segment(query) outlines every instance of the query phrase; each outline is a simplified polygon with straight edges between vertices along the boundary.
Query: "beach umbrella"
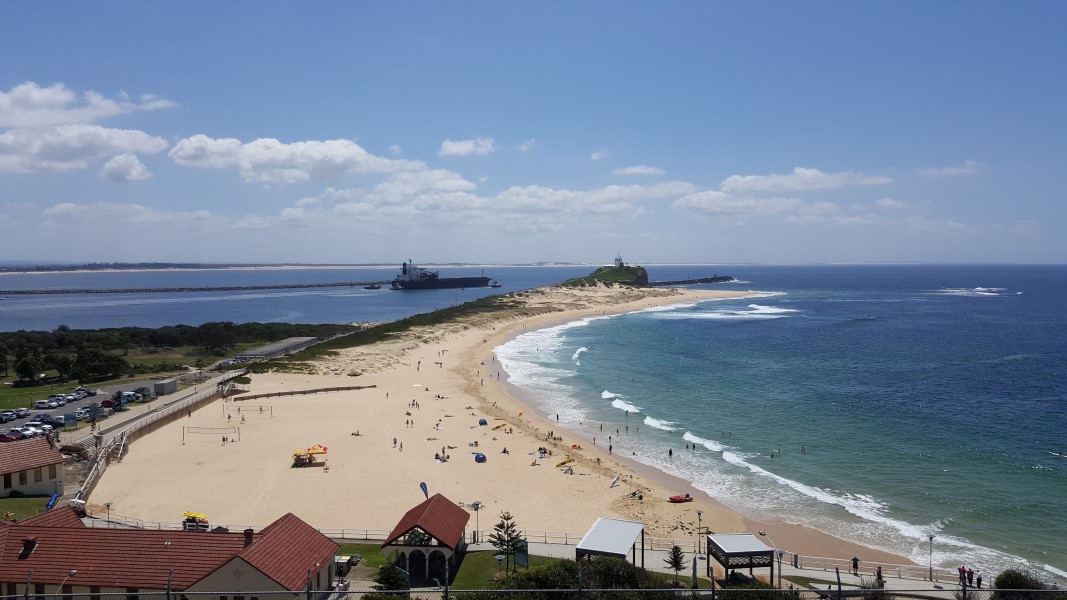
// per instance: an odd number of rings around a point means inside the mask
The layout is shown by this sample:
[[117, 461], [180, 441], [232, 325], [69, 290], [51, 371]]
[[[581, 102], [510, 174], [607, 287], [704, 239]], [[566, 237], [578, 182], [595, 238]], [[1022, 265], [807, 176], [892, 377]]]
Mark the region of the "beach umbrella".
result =
[[482, 453], [474, 453], [474, 457], [476, 462], [479, 463], [483, 463], [487, 461], [486, 456]]

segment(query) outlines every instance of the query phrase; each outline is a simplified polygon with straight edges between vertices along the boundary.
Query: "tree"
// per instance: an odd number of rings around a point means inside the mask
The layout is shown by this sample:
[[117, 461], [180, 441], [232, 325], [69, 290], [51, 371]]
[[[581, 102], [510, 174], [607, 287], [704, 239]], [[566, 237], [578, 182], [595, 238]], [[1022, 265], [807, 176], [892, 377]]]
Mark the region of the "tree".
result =
[[672, 547], [664, 561], [667, 566], [675, 572], [675, 582], [678, 583], [678, 573], [685, 568], [685, 556], [680, 547], [676, 545]]
[[373, 587], [377, 590], [407, 590], [409, 587], [407, 578], [402, 570], [396, 566], [395, 560], [391, 555], [380, 568], [378, 575], [375, 577], [376, 585]]
[[86, 382], [118, 376], [128, 371], [129, 365], [125, 359], [97, 349], [82, 349], [76, 356], [71, 372], [72, 377]]
[[3, 376], [6, 377], [9, 375], [10, 362], [8, 356], [8, 349], [6, 345], [0, 342], [0, 367], [3, 371]]
[[15, 370], [16, 375], [19, 379], [29, 381], [36, 381], [38, 376], [44, 367], [43, 362], [40, 358], [31, 355], [21, 359], [16, 365]]
[[526, 541], [518, 530], [513, 518], [508, 511], [501, 513], [501, 519], [494, 527], [494, 532], [488, 537], [491, 544], [497, 551], [505, 556], [505, 574], [509, 572], [511, 557], [525, 547]]
[[51, 354], [44, 357], [44, 364], [56, 370], [62, 379], [68, 379], [73, 369], [74, 362], [70, 355], [64, 354]]

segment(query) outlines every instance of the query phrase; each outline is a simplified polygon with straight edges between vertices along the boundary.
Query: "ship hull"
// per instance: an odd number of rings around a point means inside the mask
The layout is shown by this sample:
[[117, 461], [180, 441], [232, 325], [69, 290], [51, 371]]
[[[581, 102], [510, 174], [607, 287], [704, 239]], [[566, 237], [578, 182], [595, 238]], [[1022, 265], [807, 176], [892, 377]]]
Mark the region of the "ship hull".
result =
[[490, 277], [457, 277], [455, 278], [440, 278], [406, 281], [398, 279], [392, 282], [392, 289], [397, 290], [422, 290], [468, 288], [489, 287]]

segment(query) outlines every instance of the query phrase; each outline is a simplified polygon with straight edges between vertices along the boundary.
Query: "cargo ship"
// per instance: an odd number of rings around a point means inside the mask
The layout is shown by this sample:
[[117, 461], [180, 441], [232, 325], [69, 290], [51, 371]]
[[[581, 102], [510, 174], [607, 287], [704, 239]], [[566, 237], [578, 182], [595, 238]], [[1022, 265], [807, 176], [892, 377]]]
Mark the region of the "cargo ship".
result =
[[396, 290], [419, 290], [465, 288], [484, 287], [489, 286], [490, 278], [482, 276], [474, 277], [441, 277], [437, 271], [431, 271], [418, 267], [410, 260], [402, 264], [402, 270], [391, 283], [391, 289]]

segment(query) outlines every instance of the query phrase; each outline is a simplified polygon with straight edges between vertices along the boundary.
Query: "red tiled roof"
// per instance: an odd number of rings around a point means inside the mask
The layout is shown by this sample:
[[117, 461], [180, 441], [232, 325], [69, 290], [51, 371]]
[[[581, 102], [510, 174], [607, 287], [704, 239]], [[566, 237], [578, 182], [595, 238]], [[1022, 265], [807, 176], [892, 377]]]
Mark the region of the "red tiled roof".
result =
[[16, 473], [25, 470], [56, 464], [61, 464], [64, 460], [62, 454], [42, 437], [36, 437], [18, 441], [0, 443], [0, 474]]
[[42, 513], [21, 521], [20, 525], [28, 525], [50, 527], [85, 527], [83, 522], [70, 506], [64, 506]]
[[[320, 540], [316, 540], [305, 530], [311, 527], [291, 515], [287, 515], [253, 537], [253, 543], [246, 547], [243, 532], [222, 533], [89, 527], [46, 523], [32, 519], [18, 524], [0, 524], [0, 582], [24, 582], [31, 570], [35, 582], [59, 585], [73, 568], [79, 572], [67, 581], [75, 586], [134, 587], [141, 589], [167, 589], [168, 570], [173, 572], [172, 589], [181, 591], [212, 573], [236, 556], [241, 556], [273, 579], [291, 590], [303, 590], [307, 568], [317, 562], [325, 564], [338, 546], [313, 529], [314, 534], [327, 541], [329, 548]], [[35, 539], [32, 552], [25, 552], [25, 539]], [[284, 561], [292, 561], [295, 566], [287, 570]], [[288, 570], [299, 571], [299, 577], [290, 574]], [[256, 547], [261, 542], [266, 542], [262, 549]], [[57, 521], [64, 517], [51, 517]]]
[[[307, 569], [326, 564], [330, 561], [340, 546], [290, 512], [263, 529], [258, 539], [240, 553], [240, 557], [288, 590], [299, 590], [305, 585]], [[299, 560], [293, 549], [300, 549]]]
[[389, 545], [400, 545], [396, 541], [416, 527], [420, 528], [444, 546], [455, 551], [471, 515], [439, 493], [435, 495], [408, 511], [387, 537], [382, 547]]

